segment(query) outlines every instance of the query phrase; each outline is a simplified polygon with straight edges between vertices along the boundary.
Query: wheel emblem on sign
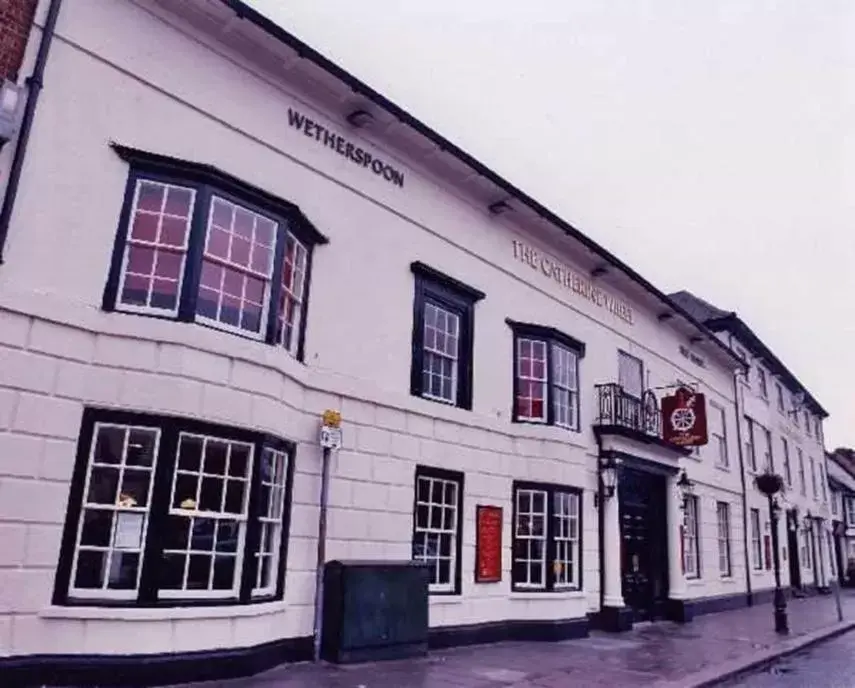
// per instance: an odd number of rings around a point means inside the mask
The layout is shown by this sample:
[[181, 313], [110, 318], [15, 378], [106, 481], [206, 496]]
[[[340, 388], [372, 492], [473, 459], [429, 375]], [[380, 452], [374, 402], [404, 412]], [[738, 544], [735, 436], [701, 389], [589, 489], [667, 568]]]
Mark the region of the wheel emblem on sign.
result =
[[675, 409], [670, 416], [671, 424], [675, 431], [687, 432], [693, 428], [696, 419], [695, 412], [690, 408], [683, 407]]

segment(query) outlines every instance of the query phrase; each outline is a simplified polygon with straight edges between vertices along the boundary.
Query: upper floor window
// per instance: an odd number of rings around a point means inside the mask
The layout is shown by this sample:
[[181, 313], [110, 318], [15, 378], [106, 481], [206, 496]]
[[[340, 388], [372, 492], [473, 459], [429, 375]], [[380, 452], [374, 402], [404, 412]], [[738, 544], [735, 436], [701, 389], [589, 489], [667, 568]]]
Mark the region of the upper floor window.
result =
[[306, 297], [313, 245], [326, 242], [295, 206], [209, 167], [118, 147], [117, 151], [131, 166], [111, 267], [103, 302], [105, 309], [199, 323], [286, 348], [293, 355], [301, 359], [307, 304]]
[[514, 509], [512, 540], [512, 588], [516, 590], [538, 590], [542, 591], [581, 590], [582, 523], [581, 489], [533, 483], [515, 482], [513, 487]]
[[823, 442], [821, 427], [821, 421], [818, 415], [815, 419], [815, 436], [817, 440], [821, 443]]
[[727, 443], [727, 433], [726, 414], [724, 408], [710, 401], [712, 426], [711, 431], [714, 448], [716, 465], [722, 468], [728, 468], [729, 462]]
[[754, 429], [754, 421], [749, 417], [745, 415], [746, 427], [746, 435], [745, 439], [746, 455], [748, 461], [749, 469], [756, 472], [757, 470], [757, 462], [755, 446]]
[[293, 447], [288, 443], [256, 433], [189, 420], [116, 411], [85, 409], [54, 595], [54, 604], [81, 601], [150, 605], [219, 602], [245, 603], [282, 597], [291, 484]]
[[780, 413], [785, 413], [785, 408], [784, 393], [783, 388], [781, 384], [776, 382], [776, 388], [777, 408]]
[[626, 393], [636, 398], [641, 399], [644, 390], [643, 373], [643, 364], [640, 359], [622, 351], [618, 351], [618, 383]]
[[846, 528], [851, 528], [855, 527], [855, 497], [844, 497], [845, 508], [846, 524]]
[[827, 502], [828, 500], [827, 482], [824, 467], [820, 461], [819, 469], [819, 473], [820, 485], [823, 502]]
[[784, 471], [784, 476], [786, 481], [787, 487], [792, 487], [792, 474], [789, 451], [789, 446], [786, 438], [782, 437], [781, 439], [782, 443]]
[[435, 401], [468, 409], [472, 407], [474, 312], [475, 303], [483, 298], [484, 294], [419, 262], [413, 262], [411, 266], [415, 279], [414, 318], [412, 347], [411, 394]]
[[757, 369], [758, 385], [758, 391], [760, 395], [763, 399], [768, 399], [768, 395], [767, 378], [766, 372], [763, 368], [758, 365]]
[[797, 452], [798, 466], [800, 482], [800, 492], [803, 496], [807, 494], [807, 485], [805, 475], [805, 470], [803, 452], [801, 448], [797, 448]]
[[811, 419], [809, 411], [805, 410], [804, 413], [805, 432], [807, 436], [810, 436], [812, 430]]
[[812, 495], [815, 500], [818, 496], [818, 489], [816, 473], [816, 464], [814, 458], [810, 457], [809, 460], [810, 472], [812, 488]]
[[764, 470], [772, 472], [774, 469], [774, 464], [771, 432], [768, 429], [762, 428], [762, 434], [764, 438]]
[[831, 490], [831, 512], [833, 516], [837, 516], [839, 512], [839, 508], [838, 501], [840, 497], [837, 491]]
[[584, 344], [554, 329], [507, 320], [514, 333], [514, 390], [513, 421], [554, 425], [579, 431], [579, 359], [584, 356], [585, 348]]

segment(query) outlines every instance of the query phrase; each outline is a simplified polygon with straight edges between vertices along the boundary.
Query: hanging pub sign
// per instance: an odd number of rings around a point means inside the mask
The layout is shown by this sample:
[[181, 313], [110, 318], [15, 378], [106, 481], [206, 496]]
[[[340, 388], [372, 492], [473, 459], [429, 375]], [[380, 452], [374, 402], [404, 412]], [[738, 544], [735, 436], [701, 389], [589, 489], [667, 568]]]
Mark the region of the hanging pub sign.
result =
[[663, 436], [664, 440], [680, 447], [695, 447], [707, 444], [708, 440], [705, 396], [685, 387], [681, 387], [671, 396], [664, 397], [661, 402], [663, 426]]

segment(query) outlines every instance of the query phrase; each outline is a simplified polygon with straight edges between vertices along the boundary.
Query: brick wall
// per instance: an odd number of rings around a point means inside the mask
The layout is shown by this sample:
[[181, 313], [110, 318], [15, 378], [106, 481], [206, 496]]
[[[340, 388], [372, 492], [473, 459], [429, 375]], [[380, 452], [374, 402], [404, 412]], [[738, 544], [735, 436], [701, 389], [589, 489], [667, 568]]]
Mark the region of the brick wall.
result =
[[0, 81], [7, 79], [17, 80], [38, 0], [0, 0]]

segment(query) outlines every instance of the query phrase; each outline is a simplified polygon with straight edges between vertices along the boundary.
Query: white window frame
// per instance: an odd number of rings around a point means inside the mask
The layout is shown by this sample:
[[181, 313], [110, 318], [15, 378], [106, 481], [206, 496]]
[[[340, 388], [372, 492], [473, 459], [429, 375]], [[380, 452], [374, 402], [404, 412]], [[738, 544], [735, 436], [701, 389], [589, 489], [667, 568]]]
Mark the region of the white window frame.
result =
[[752, 552], [753, 568], [756, 572], [763, 569], [763, 549], [760, 512], [758, 508], [751, 508], [749, 513], [750, 519], [750, 535]]
[[[580, 491], [571, 487], [522, 483], [513, 486], [514, 512], [511, 565], [512, 591], [562, 592], [582, 589], [581, 553], [582, 549], [582, 504]], [[516, 576], [517, 564], [524, 565], [525, 577], [521, 579]], [[518, 543], [525, 543], [525, 556], [518, 556]], [[540, 543], [541, 557], [536, 554], [536, 542]], [[535, 508], [537, 499], [541, 499], [542, 509]], [[532, 576], [532, 570], [538, 571], [539, 580]], [[526, 497], [528, 502], [528, 509], [523, 509]], [[536, 523], [542, 524], [538, 533]]]
[[[427, 373], [431, 379], [438, 376], [440, 380], [440, 394], [435, 394], [423, 387], [422, 396], [427, 399], [455, 406], [458, 397], [460, 350], [461, 318], [458, 313], [427, 298], [425, 302], [422, 326], [423, 330], [422, 353], [422, 375]], [[435, 346], [429, 347], [426, 340], [429, 327], [427, 319], [428, 308], [444, 314], [446, 323], [454, 323], [456, 332], [452, 332], [448, 327], [441, 331], [437, 328], [432, 326], [429, 328], [442, 333], [444, 337], [454, 339], [454, 352], [440, 350]], [[450, 388], [450, 397], [442, 396], [442, 383], [447, 377], [443, 374], [436, 376], [434, 372], [427, 368], [428, 362], [434, 358], [444, 362], [450, 361], [451, 365]]]
[[730, 503], [720, 502], [716, 502], [717, 532], [719, 563], [719, 573], [721, 578], [729, 578], [733, 576], [732, 565], [731, 530]]
[[[535, 397], [531, 396], [524, 397], [518, 392], [515, 400], [517, 419], [525, 422], [546, 423], [548, 416], [549, 394], [549, 363], [548, 342], [540, 339], [521, 336], [517, 338], [517, 368], [516, 373], [518, 382], [540, 387], [541, 393], [541, 402], [542, 414], [537, 416], [530, 413], [526, 415], [520, 413], [518, 401], [522, 399], [526, 399], [530, 408]], [[527, 344], [532, 355], [528, 358], [533, 370], [527, 375], [523, 374], [523, 349]], [[542, 362], [542, 376], [534, 375], [533, 367], [536, 361]], [[535, 350], [542, 354], [542, 358], [535, 358]]]
[[[430, 565], [431, 573], [428, 589], [430, 593], [459, 593], [457, 582], [459, 577], [458, 542], [460, 535], [460, 506], [463, 488], [462, 480], [449, 474], [425, 467], [418, 467], [416, 473], [413, 525], [413, 559]], [[447, 561], [449, 579], [445, 581], [441, 580], [441, 562]], [[442, 555], [442, 537], [449, 538], [449, 555]], [[433, 501], [435, 485], [440, 485], [441, 501]], [[439, 509], [439, 526], [432, 526], [432, 515]], [[427, 523], [420, 522], [420, 515], [425, 508], [427, 516]], [[427, 491], [427, 499], [421, 499], [423, 485]], [[446, 523], [446, 517], [451, 509], [451, 523]], [[432, 541], [434, 545], [434, 552], [428, 552]]]
[[828, 503], [828, 495], [827, 480], [825, 470], [820, 460], [819, 465], [819, 476], [822, 499], [824, 503]]
[[[258, 563], [256, 570], [256, 579], [251, 593], [252, 597], [263, 597], [275, 594], [278, 581], [279, 565], [282, 553], [283, 517], [286, 503], [287, 479], [290, 458], [287, 452], [265, 446], [262, 453], [262, 463], [267, 457], [271, 458], [272, 469], [270, 478], [266, 480], [262, 469], [261, 487], [269, 490], [267, 504], [258, 517], [261, 524], [258, 546], [254, 555]], [[263, 559], [268, 559], [268, 581], [263, 580], [264, 574]], [[273, 548], [268, 548], [265, 536], [267, 532], [271, 533], [270, 540]]]
[[846, 511], [846, 524], [847, 528], [855, 528], [855, 497], [848, 497], [844, 497], [844, 504]]
[[765, 443], [764, 462], [764, 471], [774, 471], [774, 462], [772, 442], [772, 435], [770, 430], [764, 427], [765, 428], [761, 428]]
[[710, 407], [714, 410], [719, 422], [719, 427], [713, 428], [712, 433], [717, 445], [717, 455], [715, 460], [718, 467], [725, 469], [729, 468], [729, 459], [727, 441], [727, 431], [726, 414], [725, 409], [714, 402], [710, 402]]
[[[578, 372], [579, 362], [577, 353], [568, 347], [552, 342], [551, 346], [553, 367], [550, 383], [552, 385], [553, 411], [556, 426], [571, 430], [579, 430], [579, 414], [578, 401], [579, 393]], [[560, 403], [559, 396], [565, 395], [567, 400], [566, 410], [569, 420], [565, 422], [559, 421], [559, 409], [565, 406]], [[570, 371], [567, 382], [561, 379], [561, 362], [563, 362], [563, 370]]]
[[783, 452], [784, 474], [784, 478], [786, 482], [786, 486], [790, 489], [793, 485], [792, 472], [789, 449], [789, 444], [786, 437], [781, 437]]
[[[186, 270], [192, 224], [197, 198], [195, 188], [151, 178], [139, 177], [135, 183], [133, 201], [126, 229], [125, 247], [116, 294], [116, 308], [123, 312], [152, 315], [176, 317], [181, 303], [181, 296]], [[123, 302], [121, 298], [128, 275], [130, 256], [133, 247], [146, 248], [156, 252], [163, 251], [181, 254], [181, 264], [177, 286], [175, 305], [172, 309], [159, 308]], [[139, 210], [138, 206], [141, 190], [144, 185], [163, 187], [163, 196], [159, 216], [157, 234], [159, 239], [164, 217], [186, 220], [184, 239], [182, 246], [161, 245], [156, 241], [152, 243], [132, 238], [134, 222], [138, 212], [147, 215], [152, 215], [151, 211]], [[190, 193], [191, 198], [188, 218], [182, 218], [176, 215], [169, 215], [164, 212], [171, 188]], [[152, 292], [150, 292], [146, 300], [150, 304]], [[152, 268], [156, 269], [156, 260]]]
[[[158, 428], [142, 425], [122, 425], [117, 423], [95, 422], [88, 455], [82, 503], [77, 525], [68, 595], [77, 599], [136, 599], [139, 593], [140, 576], [143, 569], [146, 538], [151, 518], [150, 507], [162, 432]], [[148, 500], [144, 507], [120, 504], [120, 500], [111, 505], [88, 501], [93, 469], [99, 467], [115, 470], [118, 464], [95, 463], [95, 455], [100, 431], [108, 429], [121, 430], [124, 436], [116, 486], [117, 496], [121, 497], [121, 492], [128, 454], [130, 438], [135, 431], [155, 435], [151, 468], [145, 469], [134, 468], [131, 470], [149, 470], [149, 479], [147, 492]], [[136, 584], [133, 589], [112, 589], [106, 586], [110, 574], [104, 576], [105, 585], [100, 588], [79, 588], [75, 586], [80, 551], [97, 551], [106, 553], [105, 568], [111, 568], [114, 553], [137, 553], [139, 558], [136, 577]], [[114, 515], [110, 531], [110, 543], [106, 546], [81, 545], [83, 529], [87, 509], [91, 511], [109, 511]], [[143, 520], [139, 548], [116, 547], [116, 540], [120, 514], [140, 514]]]
[[684, 572], [686, 577], [690, 579], [700, 578], [700, 550], [699, 515], [698, 511], [699, 505], [699, 498], [695, 495], [688, 495], [685, 500], [683, 535], [683, 542]]
[[758, 469], [756, 451], [756, 443], [754, 433], [756, 423], [749, 417], [745, 415], [746, 426], [747, 424], [745, 444], [749, 470], [756, 473]]
[[[252, 482], [254, 460], [254, 445], [215, 436], [180, 431], [178, 444], [179, 452], [172, 478], [169, 515], [190, 519], [187, 548], [182, 550], [164, 548], [164, 554], [185, 554], [186, 558], [181, 589], [160, 587], [159, 594], [161, 598], [213, 599], [234, 597], [239, 593], [248, 519], [249, 494]], [[193, 529], [200, 520], [217, 522], [217, 532], [220, 522], [235, 524], [238, 530], [237, 549], [235, 555], [233, 583], [230, 589], [212, 590], [216, 550], [196, 550], [192, 548]], [[204, 510], [197, 508], [175, 507], [176, 489], [180, 475], [198, 475], [196, 497], [195, 501], [198, 506], [204, 479], [223, 478], [222, 504], [226, 498], [226, 486], [231, 479], [244, 484], [241, 514], [222, 511]], [[211, 556], [211, 565], [209, 573], [208, 589], [187, 589], [190, 561], [193, 554]], [[202, 440], [202, 459], [198, 473], [179, 468], [180, 448], [184, 438]], [[206, 447], [210, 441], [228, 445], [224, 475], [206, 473], [203, 465]], [[235, 446], [248, 450], [247, 475], [242, 478], [229, 477], [229, 462]]]
[[[644, 364], [641, 359], [619, 349], [618, 354], [618, 382], [623, 391], [634, 398], [641, 399], [644, 393]], [[638, 386], [637, 395], [635, 389], [631, 389], [629, 385], [635, 386], [636, 382]]]
[[776, 390], [777, 406], [777, 410], [782, 414], [786, 414], [786, 408], [784, 396], [784, 392], [783, 387], [779, 381], [775, 383]]
[[758, 392], [761, 399], [768, 401], [768, 383], [766, 371], [758, 364], [757, 368], [758, 374]]
[[807, 496], [807, 485], [803, 452], [801, 448], [797, 447], [798, 466], [800, 482], [800, 495]]
[[816, 472], [816, 463], [814, 457], [809, 457], [810, 474], [811, 478], [812, 495], [814, 500], [818, 499], [819, 493]]

